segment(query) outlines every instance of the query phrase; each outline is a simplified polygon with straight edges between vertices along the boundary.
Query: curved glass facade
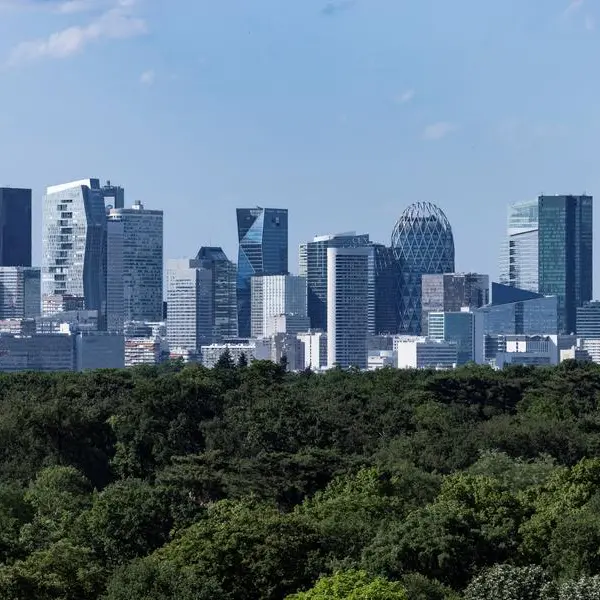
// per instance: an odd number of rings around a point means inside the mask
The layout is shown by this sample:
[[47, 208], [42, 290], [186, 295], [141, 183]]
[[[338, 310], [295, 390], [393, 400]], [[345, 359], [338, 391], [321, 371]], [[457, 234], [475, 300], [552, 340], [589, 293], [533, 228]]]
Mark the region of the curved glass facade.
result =
[[453, 273], [455, 269], [455, 251], [452, 230], [449, 222], [442, 210], [432, 203], [425, 202], [412, 204], [403, 213], [394, 228], [392, 235], [392, 244], [401, 269], [400, 297], [397, 309], [400, 333], [419, 334], [421, 330], [421, 298], [422, 274]]
[[237, 219], [239, 244], [237, 276], [238, 325], [240, 337], [249, 337], [251, 332], [251, 277], [257, 275], [273, 275], [288, 274], [288, 209], [274, 209], [257, 207], [252, 209], [237, 209]]

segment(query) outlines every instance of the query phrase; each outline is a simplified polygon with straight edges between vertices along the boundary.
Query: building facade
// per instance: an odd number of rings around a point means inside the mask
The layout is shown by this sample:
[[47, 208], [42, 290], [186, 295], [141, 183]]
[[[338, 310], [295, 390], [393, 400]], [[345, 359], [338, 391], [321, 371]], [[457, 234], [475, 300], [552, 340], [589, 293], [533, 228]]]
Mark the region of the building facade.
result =
[[473, 362], [483, 363], [483, 337], [481, 336], [477, 340], [475, 322], [475, 313], [468, 311], [459, 312], [429, 312], [428, 327], [428, 335], [429, 339], [453, 342], [456, 346], [457, 358], [456, 362], [458, 366]]
[[587, 302], [582, 306], [577, 308], [576, 313], [576, 325], [577, 335], [586, 338], [591, 338], [600, 339], [600, 301], [594, 301], [592, 302]]
[[39, 268], [31, 267], [0, 267], [0, 319], [26, 319], [38, 317], [41, 312], [41, 272]]
[[256, 207], [251, 209], [237, 209], [237, 222], [239, 246], [237, 272], [238, 329], [240, 337], [249, 337], [251, 330], [251, 277], [258, 275], [280, 275], [288, 273], [288, 209], [277, 209]]
[[426, 202], [412, 204], [403, 213], [394, 228], [392, 235], [392, 246], [400, 263], [401, 283], [401, 298], [398, 319], [400, 333], [419, 334], [421, 330], [422, 304], [422, 278], [423, 274], [455, 273], [455, 254], [452, 230], [449, 222], [442, 210], [433, 204]]
[[399, 336], [396, 341], [395, 345], [397, 356], [397, 366], [401, 369], [409, 368], [416, 369], [429, 369], [448, 370], [456, 367], [458, 359], [456, 343], [452, 342], [448, 342], [441, 340], [433, 340], [423, 336]]
[[213, 331], [212, 336], [214, 343], [230, 338], [238, 337], [237, 291], [236, 286], [236, 265], [228, 259], [221, 247], [201, 247], [196, 257], [202, 268], [210, 270], [212, 274], [212, 290], [211, 295], [213, 318]]
[[131, 209], [122, 208], [109, 210], [108, 222], [120, 221], [123, 227], [122, 248], [122, 273], [124, 312], [124, 321], [158, 321], [162, 320], [163, 302], [163, 210], [147, 210], [141, 202], [136, 201]]
[[489, 276], [475, 273], [448, 273], [444, 274], [423, 274], [422, 279], [422, 325], [423, 333], [428, 332], [428, 312], [459, 312], [464, 308], [473, 309], [481, 307], [489, 303], [490, 297], [489, 289], [490, 287]]
[[298, 338], [304, 347], [304, 367], [310, 369], [317, 371], [323, 369], [327, 366], [327, 333], [323, 331], [311, 331], [297, 334]]
[[86, 309], [98, 310], [104, 315], [106, 298], [105, 260], [106, 234], [106, 215], [104, 202], [98, 179], [88, 179], [49, 187], [43, 201], [42, 278], [42, 296], [69, 296], [81, 298]]
[[393, 248], [387, 247], [382, 244], [374, 244], [375, 282], [375, 321], [374, 334], [396, 334], [399, 330], [399, 314], [401, 298], [401, 286], [402, 282], [400, 264]]
[[501, 272], [500, 281], [504, 284], [537, 293], [539, 288], [538, 265], [538, 219], [539, 199], [514, 204], [508, 207], [507, 232], [507, 238], [505, 242], [501, 258]]
[[373, 296], [370, 292], [370, 278], [373, 253], [372, 247], [339, 248], [331, 248], [327, 250], [328, 267], [327, 272], [327, 302], [328, 368], [338, 366], [344, 368], [353, 367], [367, 369], [368, 348], [367, 341], [369, 333], [369, 299]]
[[270, 275], [268, 276], [256, 276], [251, 278], [251, 337], [261, 337], [266, 336], [271, 324], [272, 318], [281, 315], [291, 315], [307, 318], [307, 283], [304, 277], [289, 275]]
[[212, 306], [212, 272], [208, 269], [202, 268], [200, 262], [194, 259], [177, 259], [167, 261], [167, 293], [168, 303], [167, 338], [171, 352], [182, 350], [199, 354], [201, 346], [210, 344], [212, 340], [213, 323]]
[[568, 334], [576, 332], [576, 312], [578, 307], [591, 300], [593, 291], [593, 219], [592, 196], [586, 196], [556, 195], [558, 196], [539, 196], [539, 293], [546, 295], [552, 295], [558, 297], [559, 331]]
[[27, 267], [31, 266], [32, 254], [32, 189], [27, 189], [0, 187], [0, 266], [22, 266]]
[[[307, 306], [312, 329], [327, 330], [327, 317], [328, 311], [327, 298], [328, 248], [343, 248], [368, 247], [372, 246], [368, 234], [357, 234], [353, 232], [318, 236], [310, 242], [301, 245], [300, 252], [300, 274], [306, 274], [307, 282]], [[375, 274], [373, 270], [370, 276], [370, 295], [369, 302], [370, 308], [369, 321], [374, 327], [375, 315]], [[374, 261], [371, 267], [374, 269]]]

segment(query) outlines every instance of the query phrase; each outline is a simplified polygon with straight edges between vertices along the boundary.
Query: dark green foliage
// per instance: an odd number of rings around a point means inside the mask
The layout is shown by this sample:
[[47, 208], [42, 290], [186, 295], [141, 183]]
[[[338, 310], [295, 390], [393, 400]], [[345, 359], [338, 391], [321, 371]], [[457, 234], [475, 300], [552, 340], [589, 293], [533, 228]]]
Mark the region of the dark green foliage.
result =
[[10, 600], [282, 600], [287, 596], [361, 598], [405, 597], [411, 600], [503, 599], [562, 600], [600, 598], [600, 367], [568, 362], [556, 368], [513, 367], [502, 371], [471, 365], [450, 373], [386, 369], [367, 373], [334, 369], [324, 374], [286, 372], [287, 365], [240, 359], [238, 366], [226, 352], [213, 371], [179, 361], [129, 370], [66, 374], [0, 375], [0, 598]]

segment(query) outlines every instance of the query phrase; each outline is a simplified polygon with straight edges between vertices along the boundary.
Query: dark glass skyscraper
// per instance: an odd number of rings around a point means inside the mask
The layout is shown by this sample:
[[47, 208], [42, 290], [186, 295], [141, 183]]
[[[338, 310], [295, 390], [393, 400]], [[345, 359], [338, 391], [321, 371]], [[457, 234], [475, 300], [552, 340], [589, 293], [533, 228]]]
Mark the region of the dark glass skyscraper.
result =
[[238, 336], [236, 281], [236, 265], [228, 259], [221, 247], [201, 247], [196, 258], [201, 267], [212, 271], [212, 286], [211, 295], [213, 322], [213, 342], [219, 342], [227, 338], [234, 338]]
[[375, 334], [394, 334], [399, 331], [398, 314], [398, 307], [401, 297], [401, 276], [400, 265], [395, 255], [394, 249], [387, 247], [382, 244], [374, 244], [375, 276]]
[[593, 213], [591, 196], [556, 195], [558, 196], [540, 196], [538, 213], [539, 225], [539, 292], [544, 295], [552, 295], [558, 297], [558, 326], [561, 333], [576, 333], [576, 309], [592, 299], [593, 271], [592, 242]]
[[32, 218], [31, 208], [32, 194], [31, 189], [7, 188], [0, 188], [0, 266], [31, 266], [32, 242], [31, 236]]
[[279, 275], [288, 273], [288, 209], [277, 209], [256, 207], [237, 209], [237, 220], [239, 245], [237, 275], [238, 328], [240, 337], [249, 337], [251, 330], [251, 277], [257, 275]]
[[449, 222], [442, 210], [432, 203], [425, 202], [412, 204], [405, 210], [396, 224], [392, 234], [392, 246], [400, 263], [401, 275], [401, 299], [399, 309], [399, 327], [401, 333], [416, 334], [421, 333], [421, 322], [422, 274], [451, 273], [455, 271], [455, 251], [452, 230]]

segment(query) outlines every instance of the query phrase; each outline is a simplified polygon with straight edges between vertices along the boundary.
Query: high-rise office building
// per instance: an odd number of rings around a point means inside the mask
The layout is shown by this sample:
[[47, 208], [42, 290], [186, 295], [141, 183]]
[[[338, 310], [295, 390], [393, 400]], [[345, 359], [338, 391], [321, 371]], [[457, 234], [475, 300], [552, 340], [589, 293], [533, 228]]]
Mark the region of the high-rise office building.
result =
[[458, 312], [430, 312], [428, 320], [428, 338], [435, 340], [441, 340], [455, 343], [457, 351], [457, 365], [462, 365], [472, 362], [483, 362], [483, 336], [476, 337], [475, 314], [469, 311], [462, 311]]
[[212, 271], [202, 267], [199, 260], [191, 259], [176, 259], [167, 261], [167, 298], [168, 304], [167, 339], [172, 352], [181, 350], [198, 354], [202, 345], [211, 344], [213, 327], [212, 302]]
[[120, 333], [124, 330], [125, 318], [125, 296], [124, 273], [124, 221], [119, 218], [108, 218], [107, 224], [106, 247], [106, 322], [108, 331]]
[[[300, 252], [300, 270], [306, 274], [308, 293], [308, 313], [312, 329], [327, 330], [327, 290], [328, 282], [327, 278], [328, 260], [327, 256], [328, 248], [341, 248], [368, 247], [372, 246], [368, 234], [362, 234], [358, 235], [354, 232], [347, 232], [338, 234], [318, 236], [310, 242], [301, 245]], [[369, 304], [372, 310], [369, 315], [369, 322], [374, 324], [375, 316], [374, 312], [375, 300], [375, 272], [371, 273]]]
[[578, 335], [584, 338], [594, 338], [600, 340], [600, 301], [594, 301], [592, 302], [587, 302], [581, 307], [577, 307], [576, 316], [577, 320], [576, 325], [577, 335]]
[[10, 188], [4, 187], [0, 189], [0, 266], [31, 266], [32, 246], [31, 230], [32, 226], [32, 194], [31, 189]]
[[343, 368], [354, 367], [367, 369], [368, 350], [369, 318], [370, 279], [373, 251], [372, 247], [337, 248], [331, 246], [327, 251], [327, 305], [328, 367], [339, 366]]
[[374, 244], [375, 280], [375, 334], [396, 334], [399, 330], [398, 316], [399, 312], [399, 305], [401, 298], [401, 279], [400, 264], [396, 257], [394, 249], [387, 247], [382, 244]]
[[540, 294], [557, 296], [559, 315], [559, 333], [574, 333], [576, 329], [576, 309], [592, 299], [593, 273], [593, 258], [592, 254], [593, 238], [593, 213], [591, 196], [555, 195], [557, 196], [540, 196], [538, 205], [539, 233], [539, 290]]
[[0, 266], [0, 319], [27, 319], [39, 316], [41, 309], [41, 273], [39, 268], [31, 267], [8, 267]]
[[493, 282], [491, 288], [491, 304], [475, 310], [476, 318], [480, 319], [482, 333], [485, 339], [485, 360], [493, 359], [498, 349], [497, 339], [507, 335], [555, 335], [558, 330], [558, 300], [556, 296], [545, 296], [510, 286]]
[[507, 285], [534, 292], [538, 292], [539, 285], [538, 272], [538, 212], [539, 200], [534, 200], [514, 204], [508, 207], [507, 231], [507, 238], [504, 244], [501, 260], [501, 269], [500, 282]]
[[428, 332], [428, 313], [433, 312], [457, 312], [464, 308], [474, 309], [489, 304], [489, 276], [475, 273], [447, 273], [443, 274], [423, 274], [422, 279], [422, 324], [423, 334]]
[[147, 210], [141, 202], [136, 201], [131, 209], [111, 209], [107, 221], [121, 221], [123, 226], [122, 251], [122, 265], [124, 293], [124, 321], [158, 321], [162, 320], [163, 302], [163, 210]]
[[87, 179], [64, 184], [48, 187], [43, 203], [42, 276], [42, 296], [68, 296], [81, 298], [86, 309], [99, 311], [104, 315], [106, 296], [105, 259], [106, 241], [106, 212], [98, 179]]
[[237, 222], [239, 246], [237, 272], [238, 327], [240, 337], [249, 337], [251, 332], [251, 278], [256, 275], [279, 275], [288, 273], [288, 209], [256, 208], [237, 208]]
[[421, 312], [422, 274], [451, 273], [455, 271], [455, 254], [452, 230], [449, 222], [442, 210], [431, 202], [411, 204], [403, 213], [394, 228], [392, 235], [392, 246], [400, 263], [401, 283], [401, 299], [399, 309], [399, 331], [407, 334], [418, 334], [421, 330]]
[[258, 276], [252, 277], [251, 284], [251, 337], [265, 337], [270, 327], [270, 320], [280, 315], [293, 315], [301, 317], [307, 317], [307, 283], [304, 277], [289, 275], [272, 275], [268, 276]]
[[237, 295], [236, 282], [236, 265], [228, 259], [221, 247], [201, 247], [196, 257], [202, 268], [210, 270], [212, 274], [212, 299], [213, 331], [212, 336], [213, 342], [220, 342], [228, 338], [236, 338], [238, 334]]

